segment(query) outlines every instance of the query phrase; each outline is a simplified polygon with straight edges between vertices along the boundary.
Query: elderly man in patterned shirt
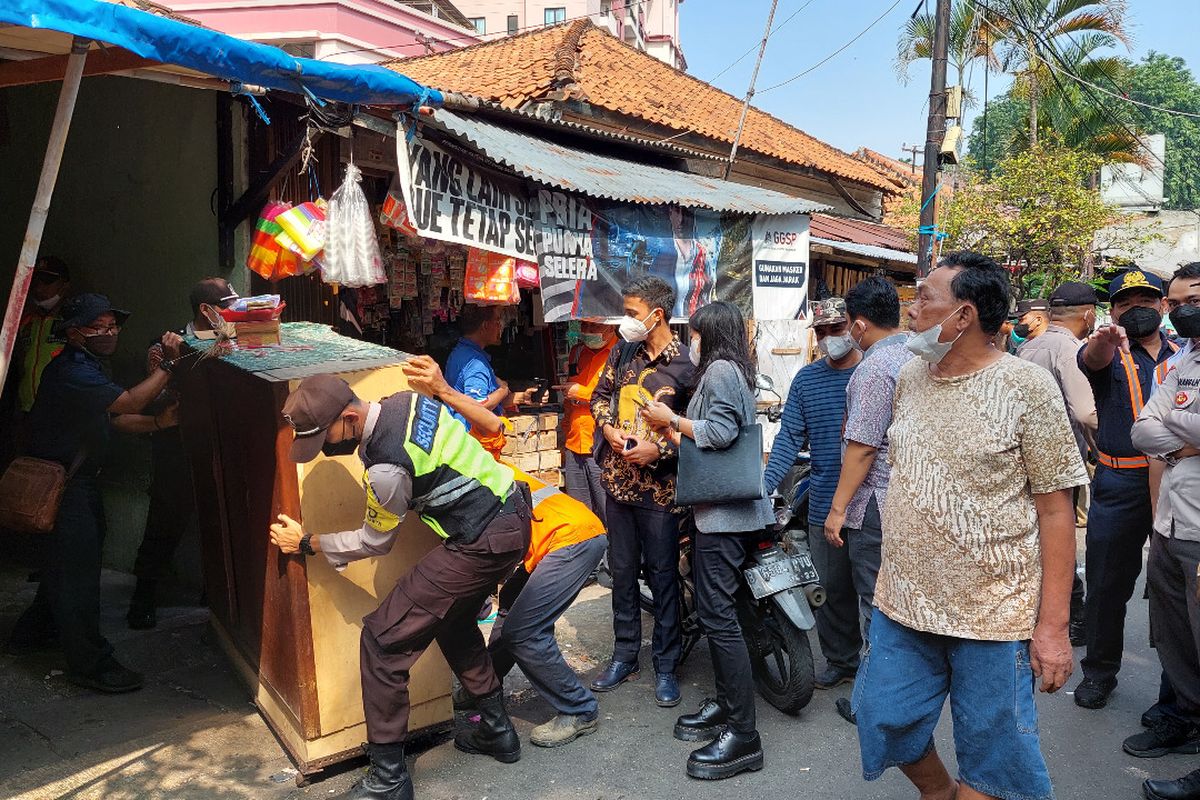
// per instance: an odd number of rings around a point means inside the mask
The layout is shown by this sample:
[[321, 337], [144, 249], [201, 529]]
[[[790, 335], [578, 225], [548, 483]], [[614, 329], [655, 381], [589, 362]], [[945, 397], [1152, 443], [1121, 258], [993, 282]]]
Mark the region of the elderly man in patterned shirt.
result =
[[[882, 515], [883, 549], [868, 649], [862, 660], [852, 702], [857, 718], [864, 777], [871, 781], [896, 764], [928, 800], [1000, 797], [1010, 800], [1045, 800], [1052, 797], [1051, 781], [1040, 749], [1034, 691], [1037, 676], [1045, 693], [1059, 690], [1073, 670], [1068, 625], [1075, 543], [1072, 489], [1088, 480], [1057, 385], [1046, 370], [997, 350], [992, 340], [1008, 312], [1009, 275], [992, 260], [975, 253], [951, 253], [920, 286], [910, 314], [915, 332], [907, 346], [919, 357], [900, 369], [889, 436], [892, 473]], [[959, 777], [952, 780], [934, 746], [933, 733], [948, 695], [952, 709]]]

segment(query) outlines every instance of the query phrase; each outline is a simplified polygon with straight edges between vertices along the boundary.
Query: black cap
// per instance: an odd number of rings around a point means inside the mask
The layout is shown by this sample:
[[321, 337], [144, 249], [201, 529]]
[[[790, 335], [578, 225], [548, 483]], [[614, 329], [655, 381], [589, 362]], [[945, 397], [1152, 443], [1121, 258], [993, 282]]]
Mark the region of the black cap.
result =
[[189, 295], [189, 301], [194, 312], [198, 311], [201, 305], [206, 304], [221, 308], [227, 308], [240, 297], [225, 278], [210, 277], [202, 280], [193, 286]]
[[340, 417], [342, 412], [354, 399], [354, 392], [344, 380], [332, 375], [323, 374], [305, 378], [286, 400], [281, 413], [294, 430], [294, 439], [290, 452], [290, 459], [297, 463], [305, 463], [315, 458], [325, 444], [328, 428]]
[[69, 280], [70, 276], [69, 269], [66, 263], [61, 259], [55, 256], [47, 255], [36, 259], [34, 270], [34, 275], [52, 280]]
[[1018, 301], [1016, 314], [1018, 317], [1023, 315], [1032, 311], [1047, 311], [1049, 306], [1046, 300], [1042, 298], [1033, 298], [1029, 299]]
[[53, 335], [60, 336], [69, 329], [88, 326], [103, 314], [111, 313], [115, 316], [118, 325], [122, 325], [129, 316], [129, 312], [114, 308], [106, 296], [92, 293], [85, 293], [69, 297], [63, 304], [61, 311], [62, 317], [53, 324]]
[[1049, 299], [1049, 306], [1054, 307], [1065, 307], [1095, 305], [1099, 302], [1099, 298], [1094, 287], [1086, 283], [1073, 281], [1064, 283], [1055, 289]]

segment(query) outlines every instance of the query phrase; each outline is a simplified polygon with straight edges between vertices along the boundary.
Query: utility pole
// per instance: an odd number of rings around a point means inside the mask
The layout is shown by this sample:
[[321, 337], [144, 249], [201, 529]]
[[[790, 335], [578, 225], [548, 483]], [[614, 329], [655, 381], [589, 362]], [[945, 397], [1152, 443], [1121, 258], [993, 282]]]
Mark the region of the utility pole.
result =
[[923, 148], [918, 145], [909, 145], [905, 144], [900, 148], [904, 151], [911, 154], [911, 158], [910, 163], [911, 171], [915, 176], [917, 167], [917, 155]]
[[933, 227], [936, 221], [936, 204], [933, 196], [938, 184], [939, 162], [939, 153], [945, 134], [946, 106], [946, 81], [949, 25], [951, 4], [950, 0], [936, 0], [935, 27], [932, 55], [932, 70], [927, 133], [924, 156], [922, 188], [922, 206], [920, 214], [920, 227], [917, 272], [917, 278], [922, 279], [928, 275], [932, 267], [932, 258], [935, 241]]

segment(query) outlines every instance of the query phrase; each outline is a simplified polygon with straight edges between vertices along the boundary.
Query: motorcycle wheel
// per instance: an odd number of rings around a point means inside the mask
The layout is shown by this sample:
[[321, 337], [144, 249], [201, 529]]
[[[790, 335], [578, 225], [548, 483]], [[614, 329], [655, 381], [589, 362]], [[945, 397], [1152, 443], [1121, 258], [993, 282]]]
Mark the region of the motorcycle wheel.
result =
[[756, 609], [757, 624], [753, 628], [743, 625], [743, 634], [748, 646], [755, 684], [761, 696], [774, 707], [787, 714], [795, 715], [810, 702], [814, 691], [814, 663], [808, 636], [785, 619], [781, 619], [768, 601]]

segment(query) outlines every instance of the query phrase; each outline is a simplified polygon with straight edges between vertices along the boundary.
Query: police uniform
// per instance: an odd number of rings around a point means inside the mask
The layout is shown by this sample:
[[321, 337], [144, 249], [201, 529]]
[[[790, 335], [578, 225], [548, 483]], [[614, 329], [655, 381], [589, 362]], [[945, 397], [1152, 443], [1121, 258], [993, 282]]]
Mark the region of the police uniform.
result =
[[[1087, 594], [1085, 605], [1087, 652], [1081, 662], [1084, 678], [1108, 685], [1109, 692], [1120, 668], [1123, 652], [1125, 612], [1142, 567], [1142, 551], [1153, 525], [1147, 457], [1132, 444], [1131, 427], [1150, 396], [1154, 385], [1167, 374], [1167, 361], [1176, 349], [1160, 331], [1160, 349], [1154, 357], [1140, 343], [1130, 340], [1128, 353], [1118, 349], [1109, 366], [1093, 372], [1084, 361], [1085, 348], [1078, 353], [1078, 363], [1091, 384], [1097, 407], [1096, 457], [1098, 462], [1092, 485], [1086, 537], [1086, 576]], [[1115, 278], [1109, 288], [1110, 297], [1128, 289], [1149, 288], [1161, 293], [1161, 282], [1155, 277], [1133, 269]]]
[[[415, 510], [443, 541], [408, 571], [374, 611], [365, 617], [360, 646], [361, 683], [368, 741], [374, 744], [398, 743], [406, 738], [409, 716], [408, 673], [426, 647], [435, 640], [465, 689], [476, 698], [498, 694], [500, 687], [475, 617], [482, 603], [525, 554], [530, 542], [530, 505], [527, 486], [516, 483], [510, 468], [496, 462], [438, 402], [405, 390], [369, 406], [357, 452], [366, 469], [363, 481], [368, 503], [364, 524], [360, 530], [320, 535], [319, 548], [337, 570], [353, 560], [386, 554], [391, 548], [400, 522], [409, 510]], [[298, 462], [313, 460], [324, 444], [326, 431], [355, 397], [346, 383], [335, 376], [321, 375], [305, 379], [284, 405], [284, 414], [296, 431], [291, 457]]]
[[1172, 362], [1173, 366], [1135, 423], [1132, 436], [1134, 444], [1150, 455], [1167, 461], [1159, 497], [1147, 568], [1152, 639], [1165, 672], [1175, 690], [1178, 711], [1195, 722], [1200, 722], [1200, 545], [1200, 456], [1173, 460], [1170, 455], [1185, 445], [1200, 446], [1200, 348], [1194, 344]]

